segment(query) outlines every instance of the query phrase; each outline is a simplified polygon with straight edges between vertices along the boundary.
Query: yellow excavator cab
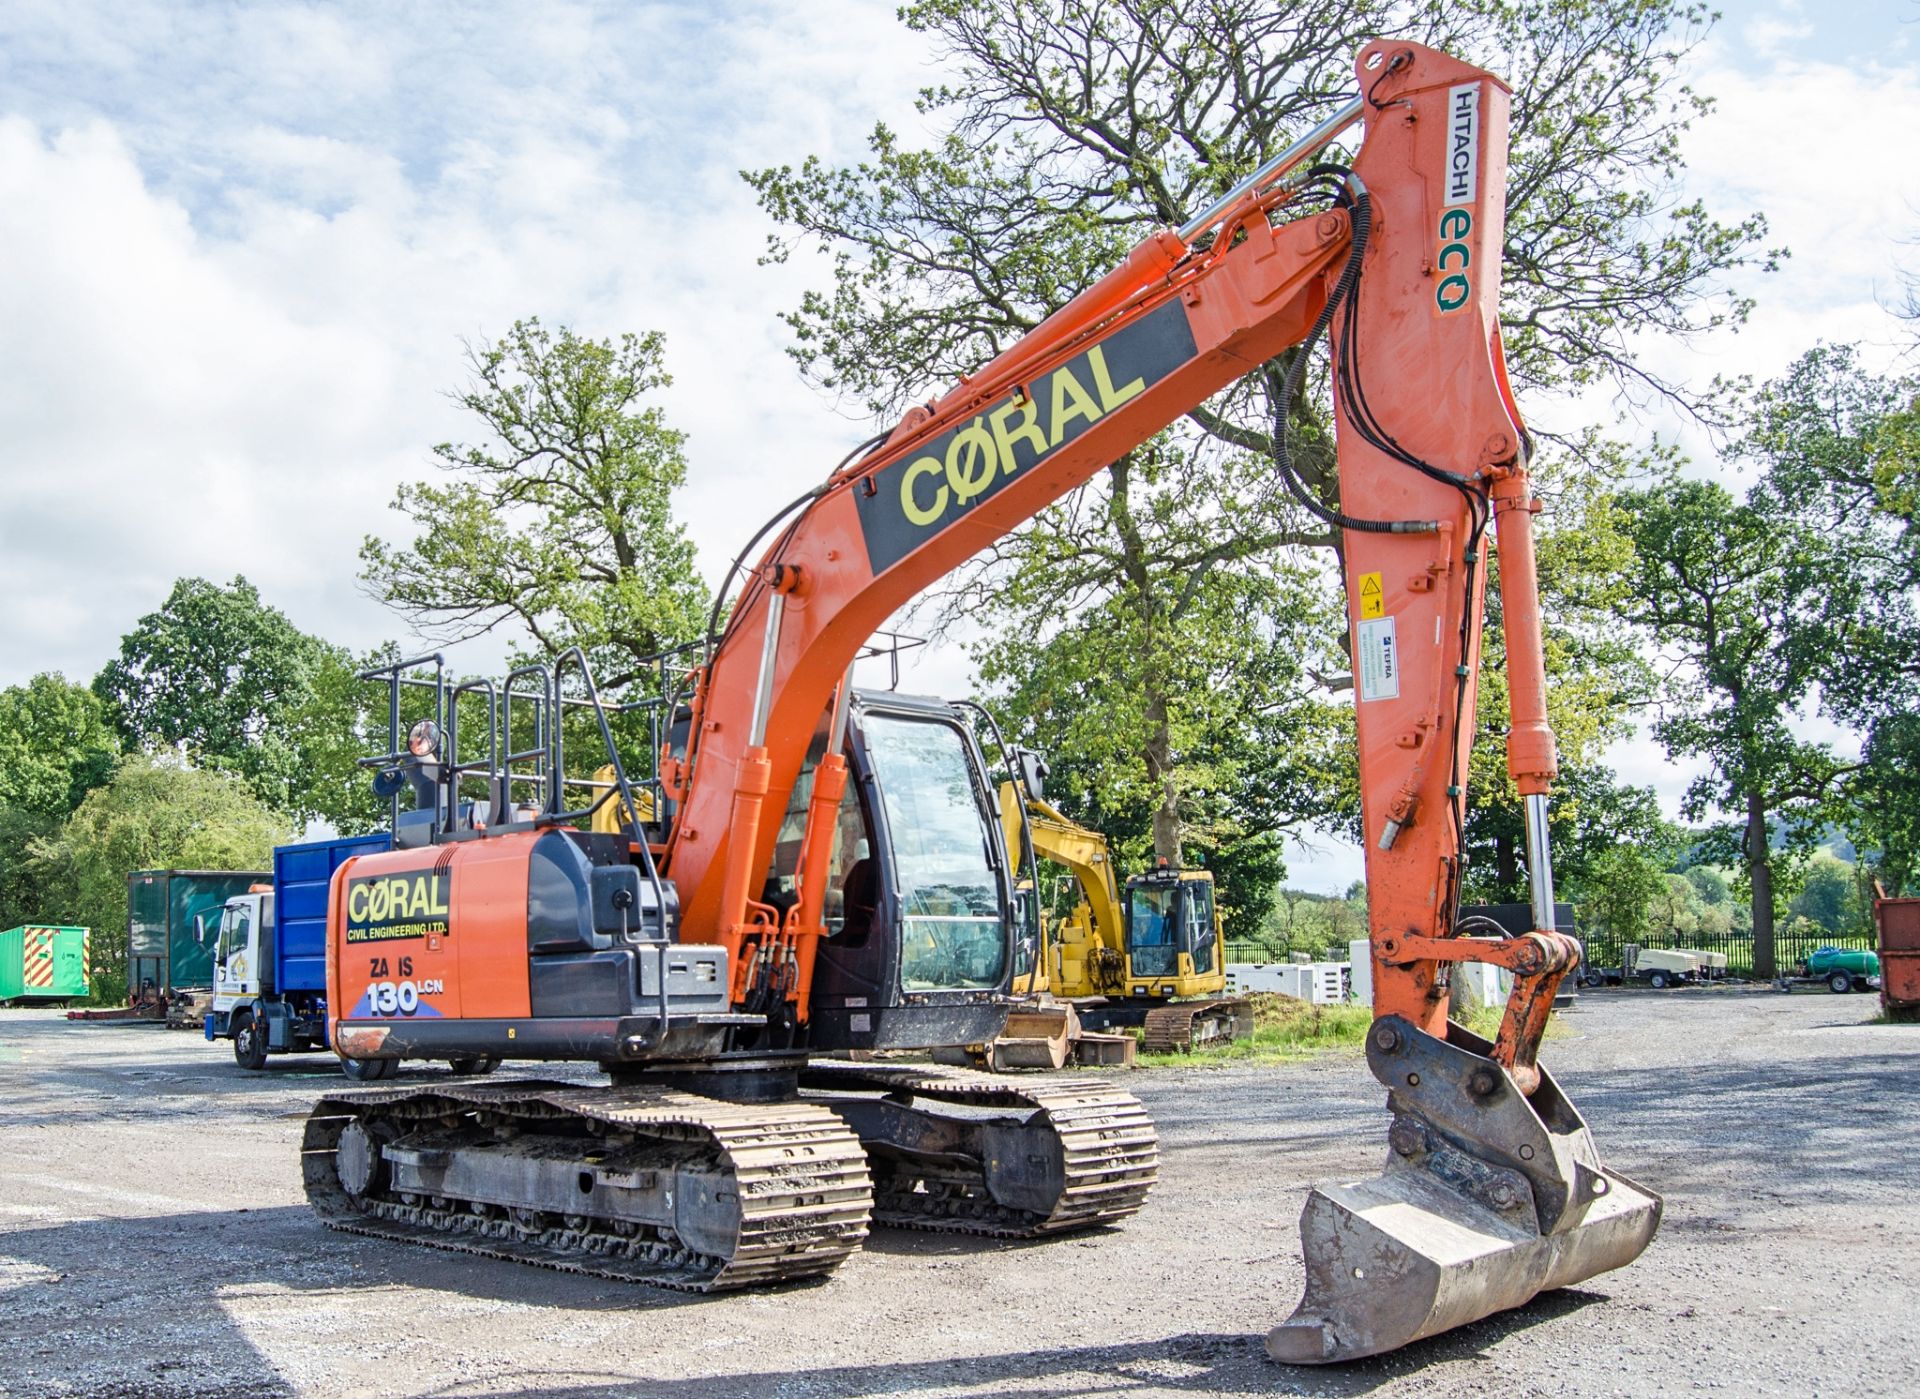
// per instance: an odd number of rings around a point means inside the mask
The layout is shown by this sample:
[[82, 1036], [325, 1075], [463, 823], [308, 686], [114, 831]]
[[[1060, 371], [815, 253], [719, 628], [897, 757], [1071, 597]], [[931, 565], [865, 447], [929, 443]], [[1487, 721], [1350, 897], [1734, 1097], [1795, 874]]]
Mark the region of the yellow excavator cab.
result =
[[1214, 895], [1213, 879], [1210, 871], [1161, 869], [1133, 876], [1128, 880], [1125, 937], [1127, 991], [1129, 996], [1161, 999], [1219, 995], [1226, 990], [1222, 919]]
[[[593, 810], [590, 820], [590, 829], [593, 833], [618, 835], [629, 823], [633, 829], [654, 819], [652, 791], [644, 789], [633, 793], [634, 804], [640, 808], [637, 820], [630, 815], [627, 821], [623, 821], [621, 815], [622, 802], [617, 795], [610, 795]], [[605, 764], [592, 774], [598, 792], [614, 786], [617, 780], [616, 768], [611, 764]]]
[[1143, 1025], [1149, 1050], [1186, 1050], [1206, 1041], [1223, 1042], [1252, 1033], [1251, 1008], [1244, 999], [1226, 999], [1223, 928], [1210, 871], [1162, 868], [1130, 877], [1122, 894], [1107, 838], [1076, 823], [1036, 795], [1024, 797], [1010, 780], [998, 788], [999, 812], [1009, 851], [1017, 860], [1030, 837], [1034, 853], [1068, 867], [1082, 896], [1070, 914], [1049, 919], [1042, 911], [1039, 938], [1041, 974], [1015, 979], [1016, 994], [1050, 990], [1055, 997], [1102, 1004], [1080, 1007], [1080, 1018], [1091, 1026]]

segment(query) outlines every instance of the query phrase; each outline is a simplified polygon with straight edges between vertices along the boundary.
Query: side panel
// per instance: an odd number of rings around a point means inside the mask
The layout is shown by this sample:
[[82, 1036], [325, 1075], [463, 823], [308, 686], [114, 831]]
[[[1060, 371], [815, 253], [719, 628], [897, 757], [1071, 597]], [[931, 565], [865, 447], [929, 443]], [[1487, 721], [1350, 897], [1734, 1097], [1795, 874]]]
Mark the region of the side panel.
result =
[[458, 945], [462, 1014], [474, 1018], [520, 1018], [530, 1016], [528, 932], [528, 882], [529, 848], [537, 837], [529, 835], [476, 841], [459, 847], [453, 865], [452, 907]]
[[281, 846], [274, 851], [274, 925], [271, 931], [272, 992], [282, 996], [325, 991], [326, 971], [328, 895], [334, 872], [350, 858], [389, 850], [392, 838], [385, 831], [362, 836]]
[[330, 1021], [458, 1017], [461, 1013], [462, 990], [458, 975], [457, 934], [450, 920], [448, 891], [458, 882], [446, 865], [454, 851], [450, 846], [382, 853], [348, 859], [334, 874], [329, 897], [328, 1005]]
[[21, 997], [23, 985], [24, 928], [14, 928], [0, 933], [0, 1001], [8, 1001]]
[[53, 995], [60, 997], [77, 997], [89, 994], [88, 929], [62, 927], [54, 930]]
[[165, 985], [167, 954], [167, 903], [170, 875], [165, 871], [138, 871], [128, 875], [128, 987], [130, 995], [136, 998], [142, 986], [150, 981], [158, 988]]
[[[160, 984], [164, 990], [211, 989], [213, 985], [212, 947], [196, 938], [196, 917], [204, 917], [209, 925], [215, 925], [228, 898], [247, 893], [254, 884], [266, 882], [270, 876], [265, 872], [195, 871], [159, 872], [164, 887], [163, 976]], [[149, 944], [157, 942], [149, 922], [145, 936]]]
[[531, 1015], [527, 931], [527, 864], [534, 833], [349, 858], [334, 873], [329, 895], [327, 984], [330, 1025], [362, 1020], [525, 1019]]

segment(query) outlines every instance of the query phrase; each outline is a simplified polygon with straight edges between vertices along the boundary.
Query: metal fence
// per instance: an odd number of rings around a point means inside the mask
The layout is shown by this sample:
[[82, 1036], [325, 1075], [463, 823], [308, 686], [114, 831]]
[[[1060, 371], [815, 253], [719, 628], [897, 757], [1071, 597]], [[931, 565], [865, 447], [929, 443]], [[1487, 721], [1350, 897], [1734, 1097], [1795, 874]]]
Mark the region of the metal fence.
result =
[[[1242, 941], [1228, 940], [1224, 945], [1226, 962], [1241, 964], [1289, 963], [1296, 952], [1306, 954], [1311, 960], [1318, 961], [1331, 954], [1331, 960], [1345, 961], [1348, 955], [1348, 944], [1343, 941], [1336, 942], [1325, 939], [1292, 940], [1283, 937]], [[1357, 936], [1366, 936], [1363, 928]]]
[[[1726, 954], [1729, 974], [1738, 978], [1753, 976], [1753, 939], [1751, 933], [1698, 934], [1691, 936], [1653, 932], [1632, 941], [1647, 949], [1686, 949]], [[1775, 931], [1775, 965], [1781, 973], [1791, 973], [1812, 953], [1823, 946], [1873, 951], [1877, 940], [1869, 930], [1853, 934], [1833, 934], [1820, 929], [1810, 933]], [[1319, 946], [1291, 948], [1285, 939], [1228, 942], [1225, 948], [1228, 963], [1287, 963], [1293, 950], [1308, 951], [1316, 960], [1326, 950]], [[1622, 961], [1622, 939], [1597, 931], [1582, 929], [1578, 933], [1585, 945], [1588, 964], [1597, 967], [1618, 967]]]
[[[1753, 976], [1753, 935], [1749, 932], [1684, 936], [1672, 933], [1651, 932], [1633, 941], [1648, 949], [1685, 949], [1726, 954], [1729, 975], [1740, 977]], [[1821, 930], [1791, 933], [1775, 930], [1775, 959], [1778, 972], [1790, 975], [1811, 954], [1823, 946], [1872, 951], [1876, 944], [1873, 933], [1836, 934]], [[1622, 939], [1604, 933], [1582, 929], [1580, 933], [1590, 966], [1617, 967], [1622, 963]]]

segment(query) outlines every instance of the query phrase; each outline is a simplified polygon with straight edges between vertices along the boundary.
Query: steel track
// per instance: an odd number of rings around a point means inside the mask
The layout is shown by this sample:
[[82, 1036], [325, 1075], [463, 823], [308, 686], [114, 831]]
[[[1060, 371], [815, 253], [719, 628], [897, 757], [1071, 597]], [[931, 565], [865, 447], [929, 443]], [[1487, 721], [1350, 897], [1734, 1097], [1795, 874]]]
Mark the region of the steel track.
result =
[[[336, 1094], [320, 1099], [308, 1121], [303, 1152], [308, 1199], [325, 1223], [343, 1231], [685, 1291], [706, 1292], [770, 1284], [829, 1273], [862, 1243], [871, 1218], [872, 1186], [859, 1140], [829, 1111], [809, 1104], [737, 1105], [670, 1090], [642, 1088], [597, 1089], [537, 1081]], [[686, 1159], [690, 1151], [737, 1182], [741, 1214], [737, 1245], [727, 1258], [696, 1253], [664, 1227], [587, 1219], [584, 1227], [530, 1226], [501, 1206], [480, 1215], [457, 1203], [441, 1207], [382, 1194], [355, 1199], [341, 1186], [334, 1153], [346, 1125], [356, 1118], [408, 1127], [479, 1119], [500, 1128], [530, 1132], [586, 1121], [654, 1143], [663, 1158]]]

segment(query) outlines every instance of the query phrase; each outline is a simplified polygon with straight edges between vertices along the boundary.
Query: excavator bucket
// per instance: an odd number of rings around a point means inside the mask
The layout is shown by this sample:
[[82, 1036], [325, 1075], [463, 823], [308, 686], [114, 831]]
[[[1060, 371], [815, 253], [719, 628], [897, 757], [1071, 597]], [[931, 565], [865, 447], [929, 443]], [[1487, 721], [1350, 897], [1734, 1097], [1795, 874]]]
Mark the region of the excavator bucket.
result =
[[1454, 1025], [1444, 1042], [1391, 1015], [1376, 1023], [1368, 1039], [1369, 1066], [1390, 1091], [1389, 1159], [1383, 1175], [1358, 1184], [1319, 1186], [1311, 1194], [1300, 1219], [1307, 1288], [1295, 1313], [1267, 1336], [1269, 1355], [1298, 1365], [1338, 1362], [1374, 1355], [1526, 1303], [1542, 1292], [1574, 1284], [1632, 1262], [1649, 1246], [1663, 1210], [1660, 1198], [1602, 1164], [1584, 1122], [1544, 1070], [1532, 1095], [1522, 1094], [1510, 1073], [1488, 1057], [1490, 1045]]
[[1073, 1042], [1078, 1035], [1078, 1019], [1071, 1005], [1064, 1002], [1035, 1000], [1017, 1005], [1010, 1010], [1003, 1033], [987, 1046], [987, 1067], [994, 1072], [1028, 1069], [1057, 1070], [1067, 1063]]

